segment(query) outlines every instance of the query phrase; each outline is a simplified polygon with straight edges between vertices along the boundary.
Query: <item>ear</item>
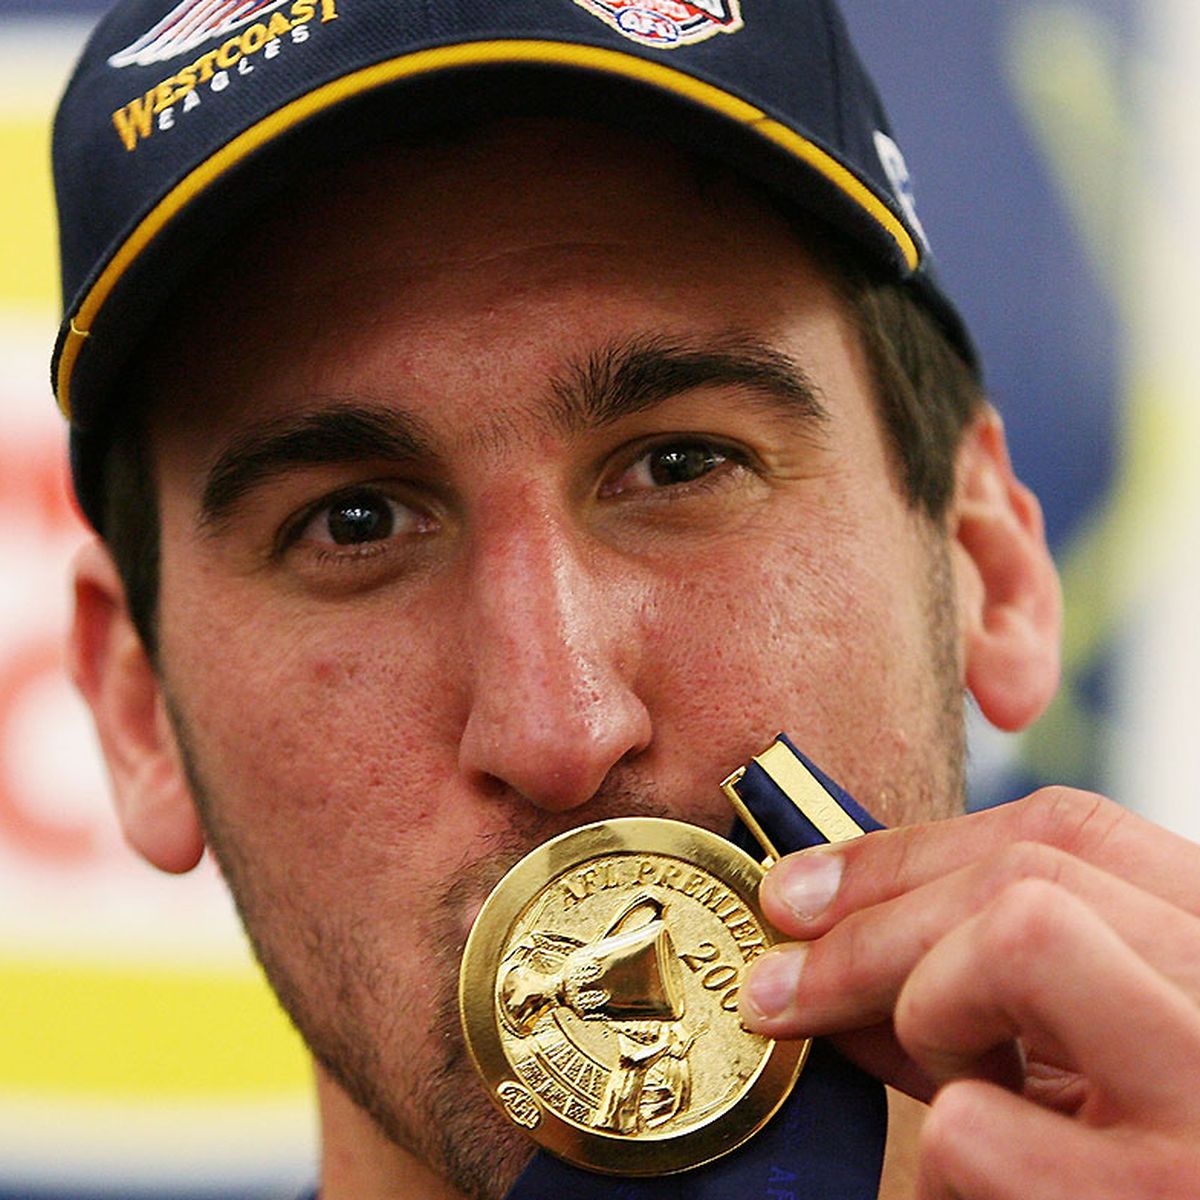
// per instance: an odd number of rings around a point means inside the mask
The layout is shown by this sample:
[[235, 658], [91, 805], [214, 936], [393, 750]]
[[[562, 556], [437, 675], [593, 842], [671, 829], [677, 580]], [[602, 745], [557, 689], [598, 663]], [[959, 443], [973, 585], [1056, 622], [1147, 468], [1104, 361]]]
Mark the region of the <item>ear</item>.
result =
[[1026, 727], [1042, 713], [1057, 690], [1060, 664], [1061, 600], [1057, 574], [1046, 543], [1040, 506], [1031, 491], [1014, 478], [1000, 417], [989, 407], [968, 427], [957, 455], [956, 494], [950, 518], [956, 568], [965, 685], [973, 694], [984, 716], [1001, 730], [1014, 731]]
[[123, 586], [107, 548], [95, 539], [78, 552], [74, 565], [75, 610], [69, 646], [69, 666], [72, 677], [90, 707], [113, 785], [117, 811], [127, 842], [143, 856], [162, 870], [179, 873], [195, 867], [203, 852], [204, 842], [156, 671], [130, 619]]

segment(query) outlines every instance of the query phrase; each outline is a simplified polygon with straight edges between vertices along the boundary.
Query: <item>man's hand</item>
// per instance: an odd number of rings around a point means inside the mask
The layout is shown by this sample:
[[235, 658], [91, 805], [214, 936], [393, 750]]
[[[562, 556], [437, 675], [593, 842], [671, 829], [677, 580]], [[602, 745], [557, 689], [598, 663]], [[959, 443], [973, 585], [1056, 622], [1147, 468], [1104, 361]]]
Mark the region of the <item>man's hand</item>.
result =
[[756, 963], [742, 992], [746, 1024], [775, 1036], [829, 1035], [848, 1056], [892, 1084], [933, 1103], [921, 1145], [920, 1200], [1087, 1200], [1200, 1197], [1200, 848], [1150, 825], [1101, 797], [1064, 789], [1047, 789], [1015, 804], [941, 823], [870, 834], [858, 841], [786, 856], [762, 885], [762, 905], [779, 930], [800, 941], [777, 948]]

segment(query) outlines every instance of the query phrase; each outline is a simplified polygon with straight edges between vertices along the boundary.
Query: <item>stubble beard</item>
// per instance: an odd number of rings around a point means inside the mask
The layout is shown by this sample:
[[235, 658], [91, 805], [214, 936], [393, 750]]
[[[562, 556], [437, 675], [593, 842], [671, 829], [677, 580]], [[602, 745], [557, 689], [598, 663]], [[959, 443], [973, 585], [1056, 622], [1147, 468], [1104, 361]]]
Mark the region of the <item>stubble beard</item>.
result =
[[931, 714], [930, 751], [921, 757], [916, 772], [910, 770], [905, 776], [906, 802], [892, 818], [898, 823], [947, 819], [961, 814], [965, 808], [967, 755], [965, 707], [970, 695], [964, 691], [958, 629], [958, 613], [949, 538], [943, 527], [916, 516], [921, 525], [920, 532], [928, 570], [924, 580], [923, 606], [929, 666], [929, 692], [925, 700]]
[[[220, 800], [206, 784], [178, 705], [169, 704], [172, 723], [208, 845], [222, 872], [256, 956], [278, 1000], [315, 1059], [330, 1077], [393, 1143], [423, 1163], [470, 1200], [501, 1200], [530, 1159], [535, 1147], [491, 1103], [469, 1059], [459, 1021], [458, 976], [464, 942], [459, 920], [465, 905], [482, 900], [510, 867], [547, 837], [543, 816], [532, 812], [514, 818], [506, 831], [491, 838], [487, 856], [457, 869], [435, 902], [418, 940], [432, 991], [420, 1022], [431, 1028], [401, 1028], [409, 980], [398, 962], [383, 962], [366, 926], [333, 926], [320, 915], [299, 909], [291, 897], [264, 887], [234, 835], [222, 824]], [[621, 816], [669, 817], [671, 811], [651, 798], [650, 786], [635, 788], [608, 785], [588, 806], [588, 821]], [[284, 952], [282, 943], [294, 944], [297, 935], [302, 954]], [[289, 929], [291, 939], [278, 937], [279, 929]]]
[[[457, 980], [464, 940], [456, 921], [466, 901], [484, 896], [510, 866], [547, 837], [543, 820], [531, 812], [493, 840], [487, 857], [459, 868], [435, 905], [421, 939], [434, 989], [429, 1008], [436, 1037], [419, 1028], [398, 1032], [396, 996], [404, 990], [403, 975], [394, 963], [380, 963], [377, 951], [355, 927], [334, 929], [316, 915], [296, 909], [291, 898], [264, 891], [236, 839], [220, 822], [221, 805], [206, 786], [179, 706], [169, 704], [173, 725], [208, 844], [222, 870], [255, 953], [279, 1001], [318, 1063], [392, 1142], [426, 1164], [470, 1200], [500, 1200], [531, 1157], [530, 1141], [496, 1111], [476, 1078], [463, 1041], [458, 1015]], [[949, 557], [944, 537], [930, 530], [926, 604], [930, 675], [931, 753], [899, 773], [894, 816], [905, 820], [939, 818], [961, 812], [965, 769], [965, 727]], [[607, 780], [601, 793], [588, 804], [588, 820], [634, 815], [671, 816], [670, 810], [655, 799], [651, 784]], [[298, 931], [304, 951], [297, 965], [281, 953], [275, 933], [280, 927]], [[428, 1048], [428, 1062], [400, 1077], [395, 1063], [402, 1059], [410, 1069], [418, 1043]], [[304, 982], [323, 975], [327, 985], [317, 990]]]

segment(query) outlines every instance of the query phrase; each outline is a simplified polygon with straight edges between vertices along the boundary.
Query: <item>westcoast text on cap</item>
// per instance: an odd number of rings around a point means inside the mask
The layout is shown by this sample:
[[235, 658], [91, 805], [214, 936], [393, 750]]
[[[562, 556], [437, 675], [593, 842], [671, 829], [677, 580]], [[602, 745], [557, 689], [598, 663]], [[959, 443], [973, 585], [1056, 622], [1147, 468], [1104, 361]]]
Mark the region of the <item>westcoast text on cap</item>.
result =
[[164, 306], [176, 302], [199, 264], [247, 213], [316, 161], [327, 161], [352, 141], [411, 134], [513, 114], [571, 116], [604, 121], [723, 160], [836, 227], [884, 271], [909, 283], [973, 364], [970, 338], [937, 284], [903, 159], [871, 83], [850, 44], [841, 16], [827, 0], [331, 0], [121, 0], [94, 30], [63, 98], [54, 130], [54, 165], [59, 207], [64, 315], [51, 368], [59, 404], [72, 423], [72, 456], [76, 490], [85, 513], [99, 528], [102, 493], [98, 461], [106, 424], [120, 411], [119, 377]]

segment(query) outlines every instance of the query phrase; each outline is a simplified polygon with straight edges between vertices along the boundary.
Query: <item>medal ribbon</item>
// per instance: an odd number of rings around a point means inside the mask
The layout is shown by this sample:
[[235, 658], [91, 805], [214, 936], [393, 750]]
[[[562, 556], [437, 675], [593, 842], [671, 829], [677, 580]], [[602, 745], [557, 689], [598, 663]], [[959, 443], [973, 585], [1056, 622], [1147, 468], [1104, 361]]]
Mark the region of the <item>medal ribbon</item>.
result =
[[[738, 1149], [702, 1167], [670, 1176], [627, 1178], [592, 1173], [539, 1151], [508, 1194], [507, 1200], [731, 1200], [763, 1196], [775, 1200], [876, 1200], [886, 1137], [886, 1100], [883, 1085], [837, 1054], [826, 1042], [816, 1040], [793, 1092], [765, 1127]], [[758, 859], [766, 849], [775, 856], [883, 827], [780, 734], [773, 746], [722, 785], [740, 813], [729, 839]]]

